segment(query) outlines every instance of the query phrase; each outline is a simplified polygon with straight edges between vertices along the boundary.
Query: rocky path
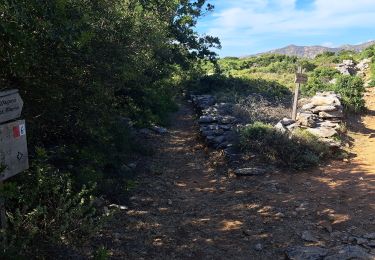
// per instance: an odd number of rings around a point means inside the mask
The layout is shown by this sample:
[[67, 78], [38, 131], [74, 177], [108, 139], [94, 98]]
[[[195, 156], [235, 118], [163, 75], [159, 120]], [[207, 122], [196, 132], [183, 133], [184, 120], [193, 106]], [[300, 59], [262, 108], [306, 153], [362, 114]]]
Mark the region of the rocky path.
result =
[[[168, 134], [153, 140], [157, 152], [153, 158], [143, 163], [138, 179], [139, 185], [132, 193], [128, 209], [119, 213], [97, 239], [97, 244], [106, 247], [112, 259], [284, 259], [286, 250], [291, 249], [289, 256], [293, 259], [301, 259], [293, 256], [313, 254], [317, 260], [328, 254], [329, 259], [349, 259], [354, 254], [361, 255], [363, 259], [375, 259], [372, 254], [375, 241], [365, 237], [375, 230], [375, 91], [368, 94], [369, 114], [361, 119], [353, 119], [350, 126], [353, 130], [350, 137], [355, 138], [353, 152], [357, 156], [349, 162], [333, 162], [311, 172], [302, 173], [270, 172], [260, 176], [236, 177], [230, 173], [221, 154], [207, 149], [197, 137], [197, 129], [191, 108], [185, 105], [181, 106], [180, 111], [176, 114]], [[300, 250], [300, 246], [307, 246], [310, 251]]]

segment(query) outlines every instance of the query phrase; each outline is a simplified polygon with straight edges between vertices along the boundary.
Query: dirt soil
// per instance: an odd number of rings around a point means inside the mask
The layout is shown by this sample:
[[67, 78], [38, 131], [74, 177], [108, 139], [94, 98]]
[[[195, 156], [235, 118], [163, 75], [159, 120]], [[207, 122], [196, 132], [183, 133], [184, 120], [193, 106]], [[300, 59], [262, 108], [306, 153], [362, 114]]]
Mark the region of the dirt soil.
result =
[[[353, 142], [353, 158], [348, 161], [334, 161], [312, 171], [300, 173], [280, 172], [270, 172], [262, 176], [236, 177], [230, 174], [222, 154], [208, 149], [198, 137], [193, 111], [187, 104], [183, 104], [175, 116], [168, 135], [153, 137], [156, 154], [141, 165], [141, 171], [137, 179], [140, 184], [132, 192], [128, 209], [119, 212], [96, 239], [96, 243], [107, 248], [111, 258], [118, 259], [284, 259], [286, 247], [300, 245], [317, 245], [328, 248], [343, 244], [348, 236], [357, 236], [370, 232], [375, 232], [375, 89], [371, 89], [366, 97], [369, 110], [365, 116], [351, 119], [349, 123], [350, 135]], [[316, 242], [308, 242], [302, 239], [301, 234], [308, 230]]]

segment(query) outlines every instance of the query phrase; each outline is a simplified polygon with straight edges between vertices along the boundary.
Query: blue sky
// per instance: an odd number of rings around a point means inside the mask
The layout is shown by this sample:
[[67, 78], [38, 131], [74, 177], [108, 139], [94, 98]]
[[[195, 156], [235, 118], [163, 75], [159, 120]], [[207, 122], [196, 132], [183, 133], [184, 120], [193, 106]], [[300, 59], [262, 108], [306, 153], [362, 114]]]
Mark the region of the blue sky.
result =
[[320, 45], [334, 47], [344, 44], [358, 44], [375, 39], [375, 0], [210, 0], [209, 2], [215, 6], [214, 12], [200, 19], [198, 23], [198, 31], [202, 34], [206, 34], [219, 37], [222, 43], [222, 49], [217, 51], [222, 56], [240, 56], [262, 52], [292, 44], [301, 45]]

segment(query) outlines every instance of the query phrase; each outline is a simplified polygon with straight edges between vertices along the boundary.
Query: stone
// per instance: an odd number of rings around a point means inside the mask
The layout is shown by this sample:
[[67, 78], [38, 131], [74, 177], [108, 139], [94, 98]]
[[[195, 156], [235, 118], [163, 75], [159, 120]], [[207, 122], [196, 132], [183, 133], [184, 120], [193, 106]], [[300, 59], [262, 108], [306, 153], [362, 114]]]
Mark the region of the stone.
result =
[[292, 260], [320, 260], [328, 254], [328, 250], [320, 247], [309, 247], [297, 246], [299, 247], [294, 247], [290, 248], [286, 251], [286, 255], [287, 259]]
[[215, 132], [211, 130], [206, 130], [201, 132], [202, 136], [206, 137], [215, 135]]
[[152, 135], [154, 132], [152, 130], [145, 128], [143, 128], [139, 130], [139, 133], [145, 135]]
[[318, 239], [313, 236], [310, 231], [303, 231], [301, 235], [301, 238], [306, 241], [311, 242], [318, 242]]
[[288, 130], [292, 132], [293, 130], [294, 132], [294, 130], [299, 128], [299, 124], [297, 123], [293, 123], [295, 124], [292, 124], [286, 127]]
[[287, 118], [284, 118], [280, 121], [283, 126], [288, 126], [295, 123], [295, 120]]
[[238, 176], [248, 176], [261, 175], [267, 172], [266, 171], [266, 170], [261, 168], [255, 167], [251, 167], [247, 168], [243, 168], [237, 169], [233, 172]]
[[314, 104], [310, 103], [303, 105], [301, 109], [304, 110], [310, 110], [314, 108], [316, 106]]
[[152, 130], [157, 133], [160, 134], [164, 134], [168, 133], [168, 130], [165, 128], [159, 126], [153, 125], [155, 126], [152, 126], [151, 130]]
[[213, 118], [215, 117], [209, 116], [204, 115], [206, 116], [201, 116], [198, 121], [198, 123], [205, 124], [213, 123], [217, 121]]
[[343, 118], [344, 116], [343, 111], [341, 110], [336, 110], [338, 111], [326, 112], [319, 112], [319, 117], [322, 118]]
[[345, 245], [344, 245], [332, 249], [332, 254], [330, 253], [331, 254], [323, 259], [326, 260], [347, 260], [351, 259], [370, 260], [374, 260], [375, 256], [369, 254], [366, 250], [359, 246]]
[[324, 121], [320, 123], [318, 123], [318, 126], [321, 127], [325, 127], [337, 129], [340, 128], [340, 124], [339, 123], [335, 123], [331, 121], [327, 120]]
[[328, 94], [324, 95], [316, 95], [311, 99], [311, 103], [315, 106], [340, 106], [341, 104], [341, 103], [338, 96], [334, 94]]
[[314, 108], [311, 110], [313, 113], [326, 112], [330, 112], [338, 110], [336, 106], [328, 105], [324, 106], [318, 106]]
[[368, 69], [370, 65], [371, 61], [371, 58], [366, 58], [368, 59], [365, 59], [359, 62], [356, 66], [356, 68], [360, 71], [364, 71]]
[[375, 233], [368, 233], [362, 236], [365, 238], [368, 239], [375, 239]]
[[297, 122], [298, 122], [303, 126], [310, 127], [314, 127], [316, 126], [316, 122], [318, 118], [315, 114], [311, 113], [303, 112], [299, 113], [298, 112], [297, 118]]
[[286, 133], [287, 132], [287, 128], [285, 128], [285, 127], [281, 121], [275, 125], [274, 128], [280, 132], [282, 133]]
[[113, 208], [122, 210], [126, 210], [129, 208], [126, 206], [114, 204], [112, 204], [108, 206], [110, 207], [108, 208]]
[[214, 141], [213, 139], [214, 143], [219, 144], [224, 142], [225, 141], [225, 137], [223, 136], [219, 136], [215, 138], [214, 137]]
[[337, 131], [336, 130], [332, 128], [322, 127], [318, 127], [316, 128], [307, 128], [307, 131], [312, 134], [318, 137], [323, 138], [329, 138], [334, 136], [337, 135]]
[[235, 117], [231, 116], [226, 116], [222, 117], [219, 121], [220, 123], [225, 124], [232, 124], [236, 122], [237, 121]]
[[232, 127], [233, 126], [227, 125], [219, 125], [219, 128], [224, 130], [225, 131], [229, 131]]
[[356, 73], [357, 69], [353, 60], [344, 60], [342, 63], [337, 65], [336, 68], [341, 74], [346, 75], [354, 75]]
[[228, 147], [229, 143], [227, 142], [223, 142], [221, 143], [215, 147], [217, 148], [215, 149], [226, 149]]
[[263, 247], [261, 243], [257, 243], [254, 247], [254, 248], [256, 251], [260, 251], [263, 250]]

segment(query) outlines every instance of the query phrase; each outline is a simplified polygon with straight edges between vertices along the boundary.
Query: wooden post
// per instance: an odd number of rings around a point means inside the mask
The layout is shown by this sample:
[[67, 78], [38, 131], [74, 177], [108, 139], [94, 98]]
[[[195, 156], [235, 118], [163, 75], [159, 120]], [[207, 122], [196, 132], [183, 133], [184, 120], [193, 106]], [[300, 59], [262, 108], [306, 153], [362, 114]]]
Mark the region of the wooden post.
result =
[[[0, 195], [0, 217], [1, 225], [1, 229], [5, 230], [7, 228], [7, 224], [5, 208], [4, 197], [3, 199]], [[0, 191], [3, 187], [3, 183], [4, 182], [0, 181]]]
[[[297, 114], [297, 108], [298, 104], [299, 92], [301, 84], [299, 81], [297, 84], [296, 82], [296, 86], [295, 90], [293, 106], [292, 117], [293, 120], [296, 120]], [[302, 68], [300, 65], [298, 68], [298, 73], [301, 74], [302, 72]]]

